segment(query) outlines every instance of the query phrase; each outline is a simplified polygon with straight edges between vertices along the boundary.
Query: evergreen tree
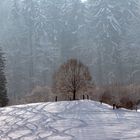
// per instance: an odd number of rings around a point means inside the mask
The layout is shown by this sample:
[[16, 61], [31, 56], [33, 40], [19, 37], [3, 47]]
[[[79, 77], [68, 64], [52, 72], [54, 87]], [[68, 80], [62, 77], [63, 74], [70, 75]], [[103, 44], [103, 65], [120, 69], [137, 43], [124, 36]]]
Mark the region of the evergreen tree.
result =
[[0, 106], [3, 107], [7, 105], [8, 103], [7, 91], [6, 86], [6, 82], [7, 84], [6, 79], [4, 71], [5, 65], [4, 63], [5, 59], [4, 59], [2, 51], [0, 49]]

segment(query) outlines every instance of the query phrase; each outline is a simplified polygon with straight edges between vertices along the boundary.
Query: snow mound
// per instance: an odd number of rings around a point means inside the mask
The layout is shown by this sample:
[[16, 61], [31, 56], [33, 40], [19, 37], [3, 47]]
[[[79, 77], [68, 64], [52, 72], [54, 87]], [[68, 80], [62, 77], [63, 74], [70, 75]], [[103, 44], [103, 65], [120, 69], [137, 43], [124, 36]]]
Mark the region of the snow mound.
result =
[[140, 139], [140, 113], [133, 111], [123, 110], [125, 109], [113, 110], [110, 106], [96, 102], [92, 101], [85, 100], [83, 101], [60, 102], [54, 103], [43, 103], [23, 105], [8, 107], [0, 109], [0, 140], [15, 140], [13, 139], [22, 140], [120, 140], [127, 139], [136, 140]]

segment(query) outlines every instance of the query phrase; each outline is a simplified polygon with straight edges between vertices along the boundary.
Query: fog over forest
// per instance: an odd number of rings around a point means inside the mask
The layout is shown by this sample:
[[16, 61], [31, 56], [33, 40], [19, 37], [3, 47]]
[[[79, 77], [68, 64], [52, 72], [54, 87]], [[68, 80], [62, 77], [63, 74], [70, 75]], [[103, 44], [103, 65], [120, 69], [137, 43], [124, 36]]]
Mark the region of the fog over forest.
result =
[[140, 4], [139, 0], [82, 0], [84, 1], [78, 0], [0, 0], [0, 45], [6, 57], [6, 71], [8, 91], [9, 98], [17, 98], [31, 91], [35, 86], [51, 86], [53, 73], [57, 70], [60, 65], [70, 58], [75, 58], [86, 64], [89, 68], [95, 84], [101, 86], [113, 83], [118, 83], [122, 85], [140, 84]]

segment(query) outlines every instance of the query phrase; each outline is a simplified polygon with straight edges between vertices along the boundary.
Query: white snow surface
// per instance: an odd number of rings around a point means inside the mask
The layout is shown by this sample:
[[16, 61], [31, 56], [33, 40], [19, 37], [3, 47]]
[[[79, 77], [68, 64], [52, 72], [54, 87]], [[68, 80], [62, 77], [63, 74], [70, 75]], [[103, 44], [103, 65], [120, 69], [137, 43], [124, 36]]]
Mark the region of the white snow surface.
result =
[[109, 105], [101, 104], [97, 102], [86, 100], [82, 101], [61, 102], [53, 103], [42, 103], [23, 105], [8, 107], [0, 109], [0, 140], [140, 140], [140, 112], [125, 110], [126, 109], [113, 110]]

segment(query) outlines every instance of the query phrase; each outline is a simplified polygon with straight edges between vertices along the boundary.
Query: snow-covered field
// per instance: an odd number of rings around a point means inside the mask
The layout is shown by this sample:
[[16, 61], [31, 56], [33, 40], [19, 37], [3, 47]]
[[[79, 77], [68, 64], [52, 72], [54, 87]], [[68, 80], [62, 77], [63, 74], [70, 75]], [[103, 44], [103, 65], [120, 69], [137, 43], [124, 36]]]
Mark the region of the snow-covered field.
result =
[[97, 102], [90, 101], [84, 100], [86, 101], [61, 102], [53, 103], [44, 103], [25, 105], [16, 106], [8, 107], [0, 109], [0, 140], [140, 140], [140, 113], [138, 112], [125, 110], [125, 109], [116, 110], [112, 110], [112, 107], [104, 104], [103, 105]]

